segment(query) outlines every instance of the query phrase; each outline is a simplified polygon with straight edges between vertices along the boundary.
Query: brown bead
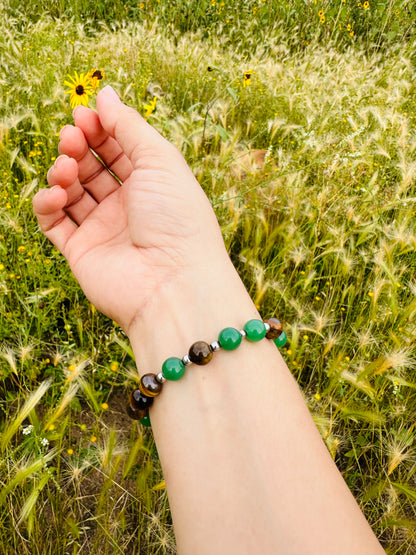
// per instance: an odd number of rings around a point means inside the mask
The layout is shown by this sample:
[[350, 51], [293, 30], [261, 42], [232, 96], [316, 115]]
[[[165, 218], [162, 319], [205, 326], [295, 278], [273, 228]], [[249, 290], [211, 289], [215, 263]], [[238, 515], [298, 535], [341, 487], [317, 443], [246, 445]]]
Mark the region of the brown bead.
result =
[[129, 403], [127, 407], [126, 406], [126, 411], [129, 417], [135, 420], [140, 420], [146, 416], [148, 415], [148, 409], [137, 410], [132, 407]]
[[150, 397], [154, 397], [160, 394], [162, 388], [162, 384], [156, 380], [156, 374], [149, 374], [142, 375], [139, 385], [140, 390], [145, 396]]
[[280, 321], [275, 318], [270, 318], [264, 321], [264, 323], [266, 323], [270, 325], [270, 330], [266, 332], [266, 338], [271, 339], [275, 339], [279, 337], [283, 331], [283, 326]]
[[153, 398], [147, 396], [142, 393], [139, 389], [135, 389], [130, 396], [130, 404], [133, 409], [137, 411], [147, 410], [153, 403]]
[[198, 365], [204, 365], [208, 363], [212, 359], [213, 353], [210, 348], [209, 344], [203, 341], [197, 341], [190, 347], [188, 355], [191, 361]]

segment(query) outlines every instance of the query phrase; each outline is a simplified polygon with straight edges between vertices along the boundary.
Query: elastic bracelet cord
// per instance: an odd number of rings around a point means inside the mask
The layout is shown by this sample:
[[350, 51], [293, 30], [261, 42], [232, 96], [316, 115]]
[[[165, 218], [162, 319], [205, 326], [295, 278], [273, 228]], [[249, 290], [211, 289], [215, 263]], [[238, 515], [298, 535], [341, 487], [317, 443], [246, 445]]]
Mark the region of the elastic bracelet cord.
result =
[[162, 370], [157, 374], [148, 373], [141, 377], [138, 388], [131, 393], [127, 410], [128, 415], [135, 420], [139, 420], [143, 426], [150, 426], [149, 409], [152, 405], [155, 397], [161, 393], [165, 381], [176, 381], [183, 377], [186, 367], [192, 363], [199, 365], [205, 365], [210, 362], [215, 351], [222, 349], [229, 351], [237, 349], [241, 343], [243, 338], [251, 342], [257, 342], [265, 337], [274, 341], [277, 347], [281, 348], [285, 345], [287, 338], [280, 321], [274, 318], [263, 320], [253, 319], [247, 322], [242, 330], [230, 327], [223, 329], [220, 333], [217, 341], [210, 343], [203, 341], [198, 341], [192, 344], [187, 354], [181, 358], [171, 357], [165, 360], [162, 366]]

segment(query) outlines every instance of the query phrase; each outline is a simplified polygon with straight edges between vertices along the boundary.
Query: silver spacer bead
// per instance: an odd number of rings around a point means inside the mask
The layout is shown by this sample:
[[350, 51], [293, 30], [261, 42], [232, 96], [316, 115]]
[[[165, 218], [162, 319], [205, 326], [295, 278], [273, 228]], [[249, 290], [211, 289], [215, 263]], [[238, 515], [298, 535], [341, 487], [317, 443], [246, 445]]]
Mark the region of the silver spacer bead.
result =
[[182, 363], [186, 366], [192, 363], [192, 362], [189, 357], [187, 353], [182, 359]]
[[270, 324], [269, 324], [265, 322], [263, 322], [267, 333], [269, 331], [271, 327]]
[[163, 374], [164, 373], [160, 372], [155, 376], [156, 381], [158, 381], [159, 383], [163, 383], [167, 380], [166, 379]]
[[243, 329], [244, 330], [240, 330], [239, 332], [242, 337], [246, 337], [247, 334], [245, 330]]
[[214, 352], [220, 349], [221, 347], [219, 342], [217, 341], [213, 341], [209, 346], [211, 351]]

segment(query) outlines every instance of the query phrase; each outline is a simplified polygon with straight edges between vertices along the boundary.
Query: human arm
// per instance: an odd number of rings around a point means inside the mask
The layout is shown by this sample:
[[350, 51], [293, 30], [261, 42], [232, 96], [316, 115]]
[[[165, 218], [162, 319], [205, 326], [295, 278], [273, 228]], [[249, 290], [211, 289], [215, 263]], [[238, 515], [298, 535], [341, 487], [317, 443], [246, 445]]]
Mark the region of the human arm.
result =
[[[260, 317], [226, 252], [216, 218], [207, 199], [178, 152], [165, 141], [133, 111], [120, 104], [107, 87], [97, 96], [98, 116], [84, 107], [75, 112], [76, 127], [62, 132], [60, 151], [72, 158], [60, 158], [48, 175], [49, 184], [59, 186], [51, 191], [40, 191], [33, 203], [42, 229], [68, 259], [75, 276], [91, 301], [107, 315], [119, 322], [131, 340], [139, 373], [158, 372], [165, 358], [184, 355], [195, 340], [214, 341], [223, 327], [232, 326], [241, 329], [247, 320]], [[150, 410], [152, 425], [167, 487], [179, 552], [184, 555], [227, 554], [371, 554], [384, 553], [332, 460], [314, 424], [297, 385], [271, 340], [252, 344], [246, 341], [234, 352], [218, 351], [206, 367], [189, 366], [180, 382], [167, 382]], [[123, 181], [122, 186], [105, 171], [101, 172], [87, 146], [91, 146]]]

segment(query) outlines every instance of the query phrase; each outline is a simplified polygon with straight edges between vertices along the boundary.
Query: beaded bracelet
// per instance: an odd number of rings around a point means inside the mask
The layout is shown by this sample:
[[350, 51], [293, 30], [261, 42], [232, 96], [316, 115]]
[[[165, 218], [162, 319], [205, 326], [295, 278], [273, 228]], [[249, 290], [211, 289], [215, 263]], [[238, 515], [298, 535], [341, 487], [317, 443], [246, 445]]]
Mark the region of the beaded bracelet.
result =
[[212, 358], [215, 351], [222, 349], [230, 351], [236, 349], [241, 343], [243, 337], [252, 342], [257, 342], [264, 338], [272, 339], [279, 349], [285, 345], [287, 338], [280, 321], [274, 318], [270, 318], [265, 321], [254, 319], [247, 322], [241, 331], [231, 327], [226, 328], [221, 331], [217, 340], [209, 344], [204, 341], [198, 341], [192, 344], [187, 355], [182, 358], [172, 357], [166, 359], [162, 366], [162, 371], [157, 374], [148, 373], [141, 377], [138, 388], [131, 393], [127, 412], [130, 417], [141, 422], [145, 426], [150, 426], [149, 409], [153, 403], [155, 397], [161, 393], [163, 384], [166, 380], [175, 381], [179, 380], [185, 373], [185, 367], [193, 363], [200, 365], [206, 365]]

